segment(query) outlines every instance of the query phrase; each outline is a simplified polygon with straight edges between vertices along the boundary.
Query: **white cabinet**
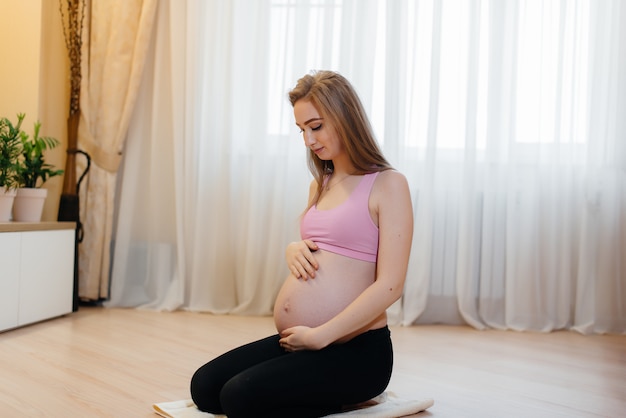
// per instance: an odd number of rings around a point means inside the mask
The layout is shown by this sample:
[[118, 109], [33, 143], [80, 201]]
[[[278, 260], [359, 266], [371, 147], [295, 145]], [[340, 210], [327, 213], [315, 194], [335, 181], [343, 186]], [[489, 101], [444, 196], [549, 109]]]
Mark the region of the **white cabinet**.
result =
[[73, 302], [75, 230], [74, 223], [0, 224], [0, 332], [9, 329], [60, 316], [72, 312]]
[[20, 247], [21, 233], [15, 232], [0, 233], [0, 330], [14, 327], [18, 325], [19, 288], [20, 263], [16, 261], [20, 260]]

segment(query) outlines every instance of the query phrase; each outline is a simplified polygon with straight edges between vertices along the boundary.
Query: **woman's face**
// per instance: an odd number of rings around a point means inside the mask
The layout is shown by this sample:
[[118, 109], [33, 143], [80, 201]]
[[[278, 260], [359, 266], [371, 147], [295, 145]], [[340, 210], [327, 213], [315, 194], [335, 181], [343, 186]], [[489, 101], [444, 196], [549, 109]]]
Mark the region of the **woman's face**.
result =
[[294, 113], [296, 124], [301, 130], [305, 145], [309, 148], [322, 160], [332, 160], [337, 158], [343, 151], [343, 146], [334, 128], [329, 121], [322, 118], [317, 110], [309, 100], [298, 100], [294, 105]]

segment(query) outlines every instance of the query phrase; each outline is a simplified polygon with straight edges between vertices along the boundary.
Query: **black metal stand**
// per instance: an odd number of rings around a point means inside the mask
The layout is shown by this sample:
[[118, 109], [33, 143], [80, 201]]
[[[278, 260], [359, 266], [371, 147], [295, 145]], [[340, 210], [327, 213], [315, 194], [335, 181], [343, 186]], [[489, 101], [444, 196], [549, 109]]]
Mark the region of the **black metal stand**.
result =
[[73, 150], [70, 152], [82, 154], [87, 160], [87, 166], [77, 182], [76, 189], [76, 194], [62, 194], [61, 196], [58, 214], [58, 221], [67, 221], [76, 223], [75, 236], [74, 262], [73, 307], [73, 312], [77, 312], [79, 305], [78, 282], [78, 245], [82, 242], [84, 233], [82, 224], [80, 220], [80, 208], [79, 195], [80, 185], [85, 176], [89, 171], [91, 163], [91, 157], [86, 153], [80, 150]]

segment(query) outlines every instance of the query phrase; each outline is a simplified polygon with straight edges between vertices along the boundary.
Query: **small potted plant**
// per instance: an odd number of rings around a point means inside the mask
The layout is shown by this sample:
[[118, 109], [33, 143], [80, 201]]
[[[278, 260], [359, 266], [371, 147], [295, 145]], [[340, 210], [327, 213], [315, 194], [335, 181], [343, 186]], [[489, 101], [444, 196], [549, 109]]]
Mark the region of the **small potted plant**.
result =
[[45, 162], [44, 151], [54, 148], [60, 143], [57, 139], [50, 137], [40, 137], [41, 122], [37, 121], [34, 125], [34, 129], [32, 139], [26, 132], [20, 131], [21, 154], [18, 160], [17, 177], [18, 188], [13, 207], [13, 220], [20, 222], [37, 222], [41, 220], [43, 208], [47, 194], [47, 189], [40, 188], [49, 178], [63, 174], [63, 170], [58, 170], [52, 165]]
[[17, 114], [18, 120], [15, 125], [7, 118], [0, 118], [0, 222], [5, 222], [10, 220], [13, 205], [19, 178], [18, 171], [18, 159], [21, 153], [21, 125], [25, 115], [23, 114]]

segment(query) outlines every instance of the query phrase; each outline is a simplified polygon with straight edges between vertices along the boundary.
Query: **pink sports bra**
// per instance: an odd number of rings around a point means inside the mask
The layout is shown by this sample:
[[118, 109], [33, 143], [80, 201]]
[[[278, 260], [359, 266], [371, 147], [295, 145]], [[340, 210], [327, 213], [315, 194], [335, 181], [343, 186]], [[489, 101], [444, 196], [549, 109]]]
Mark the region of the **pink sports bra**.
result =
[[319, 211], [314, 204], [301, 219], [300, 230], [302, 239], [309, 239], [315, 242], [320, 249], [364, 261], [376, 262], [378, 250], [379, 229], [371, 219], [368, 202], [372, 187], [378, 172], [365, 175], [345, 202], [332, 209]]

